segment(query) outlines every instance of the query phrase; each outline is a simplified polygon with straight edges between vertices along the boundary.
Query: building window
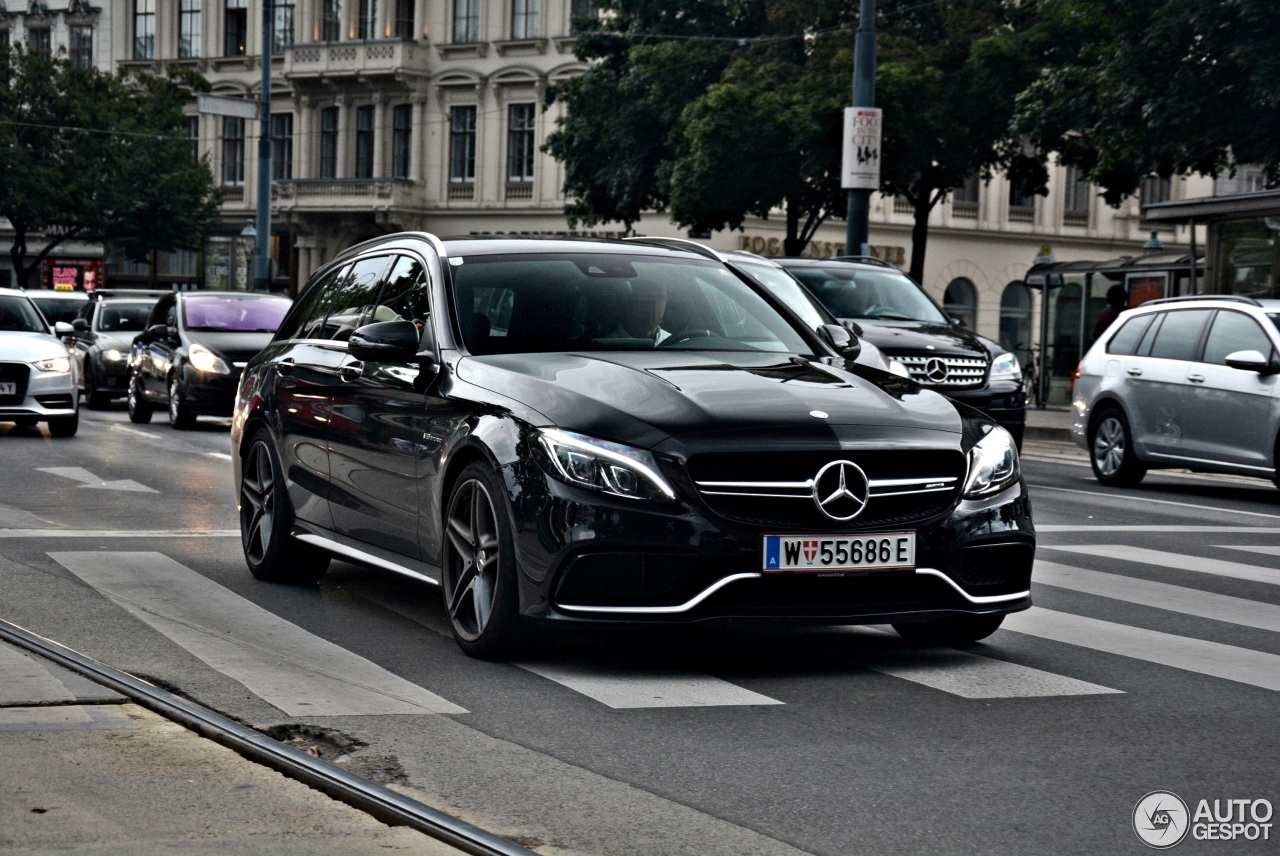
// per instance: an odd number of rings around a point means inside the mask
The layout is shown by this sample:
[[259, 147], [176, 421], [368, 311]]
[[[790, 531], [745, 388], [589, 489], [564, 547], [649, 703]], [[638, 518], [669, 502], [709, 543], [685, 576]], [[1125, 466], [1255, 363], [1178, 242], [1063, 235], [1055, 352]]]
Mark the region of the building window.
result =
[[531, 39], [537, 36], [538, 0], [513, 0], [511, 35], [511, 39]]
[[509, 184], [529, 183], [533, 181], [535, 150], [535, 131], [536, 105], [531, 103], [508, 105], [508, 169], [507, 180]]
[[1079, 168], [1075, 166], [1068, 166], [1065, 173], [1063, 210], [1064, 214], [1064, 225], [1073, 226], [1088, 226], [1091, 197], [1089, 182], [1083, 177]]
[[296, 5], [295, 0], [275, 0], [274, 7], [273, 36], [273, 53], [281, 53], [295, 43], [295, 27]]
[[979, 210], [980, 178], [975, 173], [952, 191], [951, 208], [952, 215], [958, 217], [977, 218]]
[[88, 25], [74, 25], [69, 28], [70, 60], [75, 67], [85, 69], [93, 67], [93, 27]]
[[1029, 223], [1034, 221], [1035, 205], [1035, 195], [1031, 193], [1024, 193], [1012, 185], [1010, 188], [1008, 213], [1010, 222], [1024, 222]]
[[373, 178], [374, 144], [374, 109], [372, 105], [357, 107], [356, 116], [356, 133], [355, 137], [356, 147], [355, 178]]
[[224, 29], [225, 37], [224, 56], [241, 56], [246, 54], [247, 46], [248, 20], [248, 0], [225, 0]]
[[1155, 175], [1151, 175], [1142, 179], [1140, 187], [1140, 205], [1146, 205], [1168, 201], [1171, 197], [1171, 181]]
[[375, 0], [358, 0], [357, 21], [357, 38], [361, 40], [376, 38], [375, 13]]
[[200, 129], [200, 121], [198, 115], [185, 116], [186, 135], [191, 147], [192, 159], [197, 162], [200, 161], [199, 135]]
[[342, 0], [324, 0], [322, 15], [322, 40], [328, 42], [339, 41], [342, 37]]
[[337, 159], [339, 111], [337, 107], [328, 107], [321, 110], [320, 151], [320, 177], [326, 179], [333, 179], [337, 177]]
[[479, 28], [480, 0], [453, 0], [454, 21], [453, 34], [453, 42], [458, 43], [473, 43], [479, 41]]
[[394, 33], [396, 37], [404, 39], [412, 39], [414, 35], [414, 0], [395, 0], [395, 26]]
[[292, 161], [293, 153], [293, 115], [289, 113], [272, 114], [270, 127], [272, 146], [272, 179], [277, 180], [287, 180], [293, 177]]
[[405, 179], [409, 177], [411, 144], [412, 105], [397, 105], [393, 108], [392, 173], [393, 178]]
[[222, 150], [222, 184], [229, 186], [242, 186], [244, 182], [245, 120], [240, 118], [223, 117]]
[[156, 0], [135, 0], [134, 27], [134, 47], [133, 58], [139, 60], [150, 60], [155, 58], [155, 28], [156, 12], [155, 8]]
[[202, 24], [202, 5], [201, 0], [180, 0], [179, 9], [179, 29], [178, 52], [179, 58], [196, 58], [201, 56]]
[[460, 184], [472, 184], [475, 179], [476, 126], [477, 107], [473, 106], [457, 106], [450, 109], [450, 167], [449, 178], [451, 183]]
[[943, 309], [949, 315], [959, 319], [967, 329], [972, 330], [976, 329], [977, 296], [975, 287], [972, 282], [964, 278], [958, 278], [951, 281], [944, 292]]
[[571, 0], [570, 9], [570, 32], [577, 32], [581, 21], [595, 17], [595, 3], [591, 0]]
[[0, 29], [0, 49], [7, 50], [11, 47], [10, 33], [8, 29]]
[[37, 28], [29, 28], [27, 32], [27, 39], [30, 52], [35, 58], [48, 62], [52, 60], [52, 50], [51, 31], [47, 26]]

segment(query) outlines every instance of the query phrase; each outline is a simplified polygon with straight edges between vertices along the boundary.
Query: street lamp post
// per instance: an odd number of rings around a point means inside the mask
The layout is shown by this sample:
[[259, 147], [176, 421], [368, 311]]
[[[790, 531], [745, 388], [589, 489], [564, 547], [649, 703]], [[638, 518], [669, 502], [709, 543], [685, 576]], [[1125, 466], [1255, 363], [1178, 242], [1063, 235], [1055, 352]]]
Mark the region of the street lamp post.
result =
[[260, 102], [261, 127], [259, 145], [257, 188], [256, 230], [257, 237], [254, 291], [269, 291], [271, 285], [270, 258], [270, 242], [271, 226], [270, 217], [272, 152], [270, 134], [271, 104], [271, 68], [273, 49], [273, 32], [274, 0], [262, 0], [262, 68]]
[[[853, 119], [846, 110], [844, 187], [849, 188], [845, 253], [852, 255], [866, 255], [869, 251], [869, 218], [871, 198], [878, 184], [879, 174], [880, 121], [877, 110], [873, 117], [870, 109], [859, 112], [858, 108], [873, 108], [875, 100], [875, 69], [876, 57], [875, 0], [861, 0], [859, 26], [856, 34], [853, 93]], [[874, 166], [874, 180], [869, 177]], [[868, 133], [872, 126], [873, 121], [874, 134]], [[857, 162], [851, 166], [850, 157]], [[857, 142], [848, 139], [852, 134]]]

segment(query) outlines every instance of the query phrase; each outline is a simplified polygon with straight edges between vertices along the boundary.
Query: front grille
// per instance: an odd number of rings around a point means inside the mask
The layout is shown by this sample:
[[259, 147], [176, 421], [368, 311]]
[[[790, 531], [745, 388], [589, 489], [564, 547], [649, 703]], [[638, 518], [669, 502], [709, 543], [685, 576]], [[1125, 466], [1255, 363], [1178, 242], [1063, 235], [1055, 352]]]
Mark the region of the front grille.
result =
[[945, 389], [959, 389], [979, 387], [984, 383], [987, 372], [987, 362], [984, 358], [926, 355], [907, 355], [895, 354], [891, 357], [902, 363], [907, 370], [911, 379], [923, 385]]
[[1010, 594], [1029, 590], [1035, 548], [1030, 543], [970, 544], [958, 552], [939, 553], [923, 552], [917, 556], [917, 566], [932, 567], [945, 573], [967, 591], [976, 595]]
[[732, 584], [711, 595], [698, 609], [699, 616], [788, 616], [798, 618], [864, 617], [913, 611], [964, 607], [967, 603], [941, 579], [910, 573], [897, 572], [832, 578], [806, 574], [767, 574], [761, 578]]
[[0, 395], [0, 405], [13, 405], [20, 404], [25, 398], [27, 391], [29, 380], [30, 367], [21, 363], [0, 363], [0, 382], [16, 382], [16, 393], [12, 395]]
[[[954, 505], [964, 471], [964, 457], [957, 451], [933, 450], [863, 450], [853, 451], [758, 453], [708, 453], [691, 458], [688, 470], [703, 501], [717, 514], [737, 522], [789, 531], [859, 531], [918, 523], [936, 516]], [[864, 510], [850, 521], [836, 521], [824, 514], [813, 500], [813, 480], [822, 466], [843, 459], [858, 465], [866, 475], [870, 492]]]

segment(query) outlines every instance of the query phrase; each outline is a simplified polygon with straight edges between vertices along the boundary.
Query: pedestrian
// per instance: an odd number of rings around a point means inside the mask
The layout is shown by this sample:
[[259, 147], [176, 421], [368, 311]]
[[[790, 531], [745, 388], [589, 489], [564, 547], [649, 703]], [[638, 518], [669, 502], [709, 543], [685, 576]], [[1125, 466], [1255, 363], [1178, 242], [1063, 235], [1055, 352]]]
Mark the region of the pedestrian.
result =
[[1106, 305], [1100, 312], [1094, 328], [1092, 337], [1095, 342], [1126, 307], [1127, 299], [1127, 293], [1123, 285], [1117, 284], [1110, 287], [1106, 294]]

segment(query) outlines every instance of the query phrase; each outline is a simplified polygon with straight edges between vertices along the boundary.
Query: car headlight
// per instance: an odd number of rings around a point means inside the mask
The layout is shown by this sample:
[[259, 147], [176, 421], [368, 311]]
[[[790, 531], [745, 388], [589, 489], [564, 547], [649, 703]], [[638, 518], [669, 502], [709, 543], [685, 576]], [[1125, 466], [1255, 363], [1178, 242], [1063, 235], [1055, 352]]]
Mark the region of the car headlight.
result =
[[59, 357], [37, 361], [33, 365], [40, 371], [60, 373], [69, 373], [71, 370], [71, 361], [69, 357]]
[[1014, 354], [1006, 352], [995, 357], [992, 362], [990, 376], [992, 381], [1003, 380], [1021, 382], [1022, 374], [1019, 362]]
[[633, 447], [558, 429], [540, 429], [539, 440], [547, 451], [556, 476], [567, 483], [600, 491], [615, 496], [640, 499], [675, 499], [675, 491], [661, 473], [651, 452]]
[[894, 359], [890, 359], [888, 362], [888, 371], [892, 374], [906, 378], [910, 377], [909, 371], [901, 361]]
[[103, 355], [104, 359], [110, 362], [119, 362], [127, 359], [127, 355], [116, 349], [110, 349], [105, 351]]
[[192, 345], [189, 354], [189, 358], [191, 365], [201, 372], [220, 374], [230, 374], [230, 367], [221, 358], [206, 347], [198, 343]]
[[964, 498], [979, 498], [993, 494], [1016, 482], [1021, 474], [1016, 446], [1011, 433], [1000, 427], [995, 426], [970, 450], [968, 458], [968, 471], [963, 492]]

